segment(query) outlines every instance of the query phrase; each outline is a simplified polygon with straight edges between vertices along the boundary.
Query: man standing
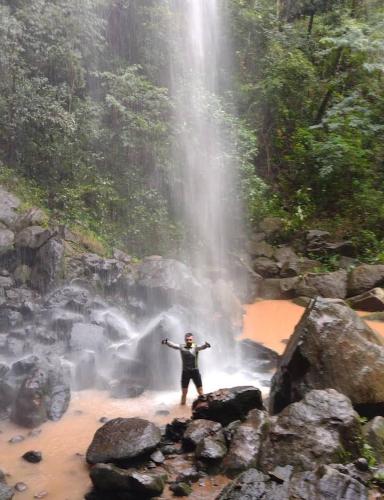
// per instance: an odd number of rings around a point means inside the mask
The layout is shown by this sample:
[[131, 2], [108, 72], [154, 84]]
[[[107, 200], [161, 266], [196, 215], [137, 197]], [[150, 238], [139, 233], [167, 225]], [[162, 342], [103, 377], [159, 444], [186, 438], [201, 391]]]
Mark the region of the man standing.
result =
[[203, 396], [203, 391], [201, 375], [198, 366], [198, 352], [212, 346], [207, 342], [199, 346], [193, 343], [193, 334], [188, 332], [185, 336], [185, 344], [176, 344], [168, 340], [169, 339], [162, 340], [162, 344], [166, 345], [169, 347], [180, 351], [182, 359], [182, 375], [181, 379], [182, 393], [181, 404], [185, 406], [187, 395], [189, 382], [192, 379], [196, 387], [199, 396]]

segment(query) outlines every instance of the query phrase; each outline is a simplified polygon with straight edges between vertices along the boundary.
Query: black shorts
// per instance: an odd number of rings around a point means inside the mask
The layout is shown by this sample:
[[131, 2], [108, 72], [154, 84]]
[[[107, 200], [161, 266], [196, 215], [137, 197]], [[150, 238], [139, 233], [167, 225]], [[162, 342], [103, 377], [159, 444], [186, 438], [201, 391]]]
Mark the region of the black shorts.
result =
[[182, 373], [181, 381], [181, 385], [183, 389], [187, 389], [190, 381], [192, 379], [196, 387], [197, 388], [202, 387], [202, 381], [200, 373], [198, 369], [192, 369], [190, 370], [183, 370]]

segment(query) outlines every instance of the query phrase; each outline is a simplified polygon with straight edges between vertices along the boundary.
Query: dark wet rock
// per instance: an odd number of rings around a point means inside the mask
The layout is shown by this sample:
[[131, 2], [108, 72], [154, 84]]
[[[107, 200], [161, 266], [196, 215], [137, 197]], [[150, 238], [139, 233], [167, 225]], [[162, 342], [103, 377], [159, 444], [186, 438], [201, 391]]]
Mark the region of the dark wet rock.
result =
[[89, 290], [75, 286], [64, 286], [57, 289], [46, 297], [44, 305], [49, 309], [58, 310], [62, 309], [76, 313], [84, 313], [87, 307], [92, 302], [92, 296]]
[[185, 482], [190, 483], [197, 482], [201, 477], [202, 473], [194, 466], [191, 466], [186, 468], [181, 472], [180, 472], [176, 478], [176, 482]]
[[365, 472], [369, 471], [369, 464], [367, 459], [362, 457], [361, 457], [354, 461], [354, 463], [355, 467], [360, 471]]
[[318, 261], [304, 257], [299, 257], [295, 260], [292, 260], [284, 262], [280, 265], [281, 269], [280, 272], [280, 276], [283, 278], [288, 277], [292, 277], [301, 275], [306, 274], [311, 272], [315, 272], [319, 265]]
[[307, 244], [307, 248], [310, 252], [311, 248], [317, 248], [321, 245], [325, 244], [329, 242], [331, 237], [330, 233], [327, 231], [320, 230], [316, 229], [313, 230], [308, 230], [305, 235], [305, 237]]
[[0, 500], [11, 500], [14, 496], [14, 492], [13, 488], [9, 487], [6, 483], [2, 482], [0, 482]]
[[351, 270], [348, 281], [348, 296], [354, 296], [359, 295], [372, 289], [384, 285], [384, 264], [371, 265], [367, 264], [363, 264]]
[[258, 257], [252, 261], [252, 266], [255, 272], [259, 274], [264, 278], [271, 278], [279, 276], [280, 268], [277, 262], [273, 261], [273, 260], [266, 257]]
[[260, 373], [276, 370], [280, 356], [274, 351], [257, 342], [248, 339], [244, 339], [239, 342], [241, 353], [242, 362], [248, 367]]
[[27, 490], [28, 489], [27, 485], [23, 482], [19, 482], [15, 484], [14, 489], [18, 492], [23, 492]]
[[361, 430], [358, 415], [353, 409], [351, 402], [347, 397], [332, 389], [325, 390], [314, 390], [308, 393], [301, 402], [291, 404], [275, 417], [271, 418], [268, 427], [268, 432], [262, 444], [259, 464], [264, 472], [268, 472], [276, 466], [292, 465], [298, 470], [310, 470], [319, 463], [330, 463], [338, 461], [342, 452], [349, 455], [353, 458], [358, 458], [360, 452], [358, 442], [361, 438]]
[[64, 275], [64, 245], [62, 241], [57, 239], [52, 238], [37, 251], [34, 264], [31, 275], [31, 286], [41, 292], [46, 293], [58, 286]]
[[188, 483], [179, 481], [178, 482], [172, 483], [169, 488], [172, 493], [173, 491], [174, 496], [178, 497], [189, 496], [192, 492], [192, 488]]
[[227, 452], [226, 440], [222, 428], [214, 433], [202, 438], [197, 444], [195, 453], [197, 458], [205, 463], [211, 464], [216, 463], [222, 460], [225, 456]]
[[21, 265], [17, 266], [13, 274], [15, 281], [18, 286], [24, 286], [30, 282], [31, 274], [32, 271], [30, 266], [29, 266], [25, 264], [19, 264]]
[[363, 433], [366, 441], [371, 447], [374, 455], [378, 463], [384, 463], [384, 417], [378, 416], [368, 422], [363, 428]]
[[116, 418], [108, 422], [98, 429], [87, 451], [86, 458], [88, 463], [93, 464], [101, 462], [116, 462], [129, 461], [151, 453], [161, 441], [161, 432], [159, 428], [152, 423], [146, 420], [138, 418]]
[[105, 347], [105, 342], [104, 329], [97, 325], [81, 322], [83, 323], [75, 323], [71, 329], [70, 338], [70, 347], [72, 351], [81, 351], [85, 349], [93, 351], [100, 351]]
[[291, 299], [296, 295], [295, 289], [297, 282], [298, 284], [299, 277], [291, 277], [287, 278], [269, 278], [265, 279], [260, 283], [259, 290], [259, 294], [261, 298], [268, 299]]
[[84, 267], [84, 272], [85, 276], [91, 278], [95, 285], [104, 288], [108, 288], [118, 283], [118, 280], [123, 276], [126, 266], [122, 261], [115, 259], [107, 259], [103, 258], [98, 255], [89, 253], [82, 255], [82, 260]]
[[13, 227], [13, 225], [17, 219], [17, 209], [21, 206], [21, 201], [15, 196], [7, 191], [0, 185], [0, 222], [4, 224], [8, 227]]
[[13, 248], [14, 240], [14, 234], [11, 230], [3, 228], [0, 227], [0, 255], [1, 255], [7, 252]]
[[297, 297], [292, 300], [293, 303], [302, 307], [306, 307], [305, 308], [310, 304], [312, 299], [310, 297], [306, 297], [300, 296], [301, 297]]
[[139, 396], [144, 393], [145, 387], [137, 383], [133, 380], [129, 378], [124, 378], [119, 380], [115, 380], [110, 383], [110, 393], [111, 397], [116, 398], [135, 398]]
[[19, 435], [15, 436], [11, 437], [8, 442], [11, 444], [16, 444], [21, 442], [25, 440], [25, 436]]
[[334, 466], [320, 465], [313, 471], [300, 473], [293, 476], [289, 488], [289, 498], [328, 500], [330, 499], [341, 500], [351, 499], [352, 500], [368, 500], [368, 488], [360, 481], [352, 477], [345, 468], [342, 473]]
[[239, 386], [237, 387], [222, 389], [208, 394], [201, 399], [198, 399], [193, 402], [192, 411], [193, 419], [205, 419], [219, 422], [224, 425], [228, 425], [230, 422], [244, 418], [251, 409], [263, 409], [263, 404], [260, 390], [251, 386]]
[[12, 421], [22, 426], [29, 427], [36, 427], [48, 419], [56, 421], [64, 414], [68, 407], [70, 399], [70, 389], [64, 373], [62, 365], [58, 359], [52, 359], [50, 362], [46, 361], [39, 361], [23, 381], [16, 397], [13, 407], [11, 417]]
[[347, 302], [353, 309], [371, 312], [380, 312], [384, 311], [384, 288], [376, 288], [357, 296], [349, 298]]
[[171, 440], [177, 442], [181, 440], [186, 430], [188, 425], [191, 421], [191, 420], [186, 418], [180, 417], [182, 418], [175, 418], [171, 423], [166, 425], [166, 437]]
[[123, 323], [119, 317], [112, 313], [107, 311], [103, 313], [102, 318], [97, 317], [94, 321], [92, 316], [92, 322], [104, 327], [106, 335], [109, 339], [113, 341], [126, 340], [128, 336], [127, 325]]
[[187, 450], [194, 450], [199, 443], [206, 437], [214, 435], [222, 430], [222, 427], [220, 423], [209, 420], [201, 419], [197, 419], [189, 423], [184, 433], [182, 440], [183, 448]]
[[272, 381], [270, 400], [271, 411], [276, 414], [287, 405], [302, 398], [308, 392], [313, 389], [333, 388], [349, 397], [358, 411], [364, 414], [378, 414], [382, 411], [384, 399], [384, 348], [382, 339], [351, 309], [342, 300], [318, 298], [309, 306], [290, 339], [283, 355], [278, 369]]
[[224, 460], [223, 465], [224, 469], [229, 476], [234, 476], [243, 471], [257, 466], [261, 443], [267, 422], [267, 417], [265, 412], [258, 410], [252, 410], [248, 415], [246, 420], [236, 427], [231, 439], [228, 453]]
[[182, 448], [181, 450], [180, 446], [172, 444], [164, 444], [163, 446], [162, 444], [161, 450], [164, 455], [168, 457], [169, 456], [177, 455], [182, 453]]
[[42, 454], [40, 451], [36, 451], [32, 450], [34, 451], [29, 451], [23, 454], [22, 458], [26, 461], [32, 463], [38, 463], [42, 461]]
[[[256, 469], [250, 469], [239, 476], [231, 483], [223, 489], [221, 493], [217, 496], [216, 500], [243, 500], [247, 499], [258, 500], [288, 500], [288, 489], [289, 483], [287, 482], [282, 483], [274, 480], [269, 476]], [[298, 497], [308, 499], [312, 497]]]
[[316, 297], [318, 296], [332, 298], [345, 298], [347, 295], [347, 272], [344, 270], [338, 270], [338, 271], [327, 273], [318, 273], [320, 274], [310, 273], [302, 277], [295, 287], [296, 296]]
[[61, 338], [69, 339], [72, 328], [75, 323], [81, 323], [83, 320], [83, 315], [69, 311], [59, 309], [55, 309], [51, 312], [50, 321], [50, 328], [58, 333]]
[[163, 473], [146, 473], [137, 471], [133, 469], [121, 469], [111, 464], [98, 463], [91, 469], [90, 476], [95, 489], [98, 491], [109, 494], [111, 498], [115, 498], [114, 493], [126, 493], [134, 498], [151, 498], [162, 494], [164, 488], [167, 475]]
[[52, 238], [53, 234], [51, 230], [38, 226], [30, 226], [17, 233], [15, 240], [15, 246], [21, 248], [26, 248], [34, 250], [38, 249], [48, 242], [49, 239]]

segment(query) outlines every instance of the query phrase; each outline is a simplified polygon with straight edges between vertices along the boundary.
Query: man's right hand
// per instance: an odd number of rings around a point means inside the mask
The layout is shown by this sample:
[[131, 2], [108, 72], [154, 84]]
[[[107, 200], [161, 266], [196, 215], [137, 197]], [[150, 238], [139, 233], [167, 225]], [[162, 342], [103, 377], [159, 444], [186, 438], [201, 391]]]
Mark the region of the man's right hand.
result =
[[161, 344], [167, 344], [168, 340], [169, 339], [163, 339], [161, 342]]

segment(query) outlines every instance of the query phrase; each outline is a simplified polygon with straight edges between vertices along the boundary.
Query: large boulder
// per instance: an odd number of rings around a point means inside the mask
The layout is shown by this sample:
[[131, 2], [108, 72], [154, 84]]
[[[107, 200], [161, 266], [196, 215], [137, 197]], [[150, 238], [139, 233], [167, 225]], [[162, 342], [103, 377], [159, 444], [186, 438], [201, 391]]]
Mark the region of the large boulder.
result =
[[21, 205], [21, 201], [15, 196], [7, 191], [0, 185], [0, 222], [11, 228], [17, 219], [18, 215], [17, 210]]
[[1, 255], [7, 252], [12, 249], [14, 241], [14, 233], [10, 230], [5, 228], [1, 228], [1, 225], [0, 228], [0, 255]]
[[64, 275], [64, 245], [62, 241], [58, 239], [52, 238], [39, 248], [36, 254], [31, 276], [31, 286], [44, 294], [58, 286]]
[[333, 388], [349, 397], [358, 410], [364, 413], [370, 411], [382, 413], [384, 406], [384, 351], [383, 340], [342, 300], [318, 298], [310, 304], [290, 339], [282, 356], [279, 367], [272, 381], [270, 401], [271, 412], [277, 413], [289, 404], [303, 398], [305, 394], [314, 389]]
[[51, 230], [38, 226], [30, 226], [17, 233], [15, 240], [15, 246], [21, 248], [25, 248], [35, 250], [39, 248], [47, 242], [53, 235]]
[[161, 431], [157, 426], [146, 420], [139, 418], [116, 418], [108, 422], [98, 429], [86, 453], [86, 459], [89, 464], [104, 463], [125, 463], [149, 454], [157, 447], [161, 439]]
[[118, 498], [119, 494], [127, 495], [123, 498], [138, 499], [145, 499], [160, 496], [163, 492], [167, 475], [160, 472], [141, 472], [134, 469], [122, 469], [111, 464], [98, 463], [91, 469], [90, 474], [91, 479], [96, 492], [100, 492], [108, 495], [108, 498]]
[[295, 287], [296, 296], [301, 296], [314, 297], [318, 296], [332, 298], [339, 298], [344, 299], [347, 294], [347, 272], [344, 270], [338, 270], [338, 271], [327, 273], [318, 273], [320, 274], [310, 273], [302, 277]]
[[270, 299], [274, 300], [283, 299], [291, 299], [296, 296], [296, 292], [295, 288], [299, 280], [299, 278], [295, 276], [294, 277], [284, 278], [269, 278], [265, 279], [260, 283], [259, 288], [259, 296], [265, 299]]
[[263, 409], [263, 405], [261, 391], [255, 387], [249, 386], [240, 386], [236, 387], [223, 389], [207, 394], [204, 399], [198, 399], [193, 402], [192, 411], [192, 419], [205, 419], [219, 422], [223, 425], [227, 425], [233, 421], [245, 418], [248, 412], [253, 409]]
[[234, 476], [241, 472], [253, 467], [257, 466], [260, 448], [267, 421], [266, 413], [259, 410], [252, 410], [248, 415], [246, 420], [238, 426], [237, 426], [231, 439], [228, 453], [225, 458], [223, 463], [224, 469], [229, 476]]
[[240, 349], [241, 357], [243, 366], [253, 372], [263, 373], [268, 372], [275, 371], [280, 357], [278, 353], [259, 343], [249, 339], [244, 339], [238, 342]]
[[138, 279], [136, 287], [136, 293], [142, 298], [146, 300], [149, 307], [162, 309], [173, 304], [184, 303], [189, 305], [196, 302], [196, 297], [200, 297], [204, 290], [200, 283], [194, 277], [189, 267], [177, 260], [152, 257], [144, 260], [142, 264], [138, 267]]
[[374, 289], [354, 297], [348, 298], [348, 303], [353, 309], [371, 312], [379, 312], [384, 311], [384, 288], [374, 288]]
[[326, 390], [315, 390], [308, 393], [302, 401], [290, 405], [275, 417], [271, 417], [266, 437], [262, 443], [259, 465], [264, 472], [269, 472], [277, 466], [293, 465], [296, 470], [310, 470], [320, 463], [331, 463], [339, 461], [342, 453], [353, 458], [359, 457], [359, 441], [361, 441], [361, 431], [358, 414], [354, 411], [350, 399], [331, 388]]
[[30, 356], [23, 362], [15, 363], [12, 367], [12, 371], [11, 375], [19, 375], [22, 381], [21, 386], [17, 393], [13, 406], [11, 416], [12, 421], [19, 425], [31, 428], [39, 426], [48, 419], [56, 421], [60, 419], [67, 409], [69, 405], [70, 397], [70, 387], [61, 363], [58, 359], [46, 360], [42, 360], [35, 356]]
[[207, 437], [222, 431], [222, 427], [220, 423], [209, 420], [203, 419], [192, 420], [187, 426], [182, 439], [183, 446], [187, 451], [193, 450], [198, 446], [203, 439]]
[[348, 296], [354, 296], [359, 295], [372, 289], [384, 285], [384, 264], [371, 265], [367, 264], [363, 264], [351, 270], [348, 281]]

